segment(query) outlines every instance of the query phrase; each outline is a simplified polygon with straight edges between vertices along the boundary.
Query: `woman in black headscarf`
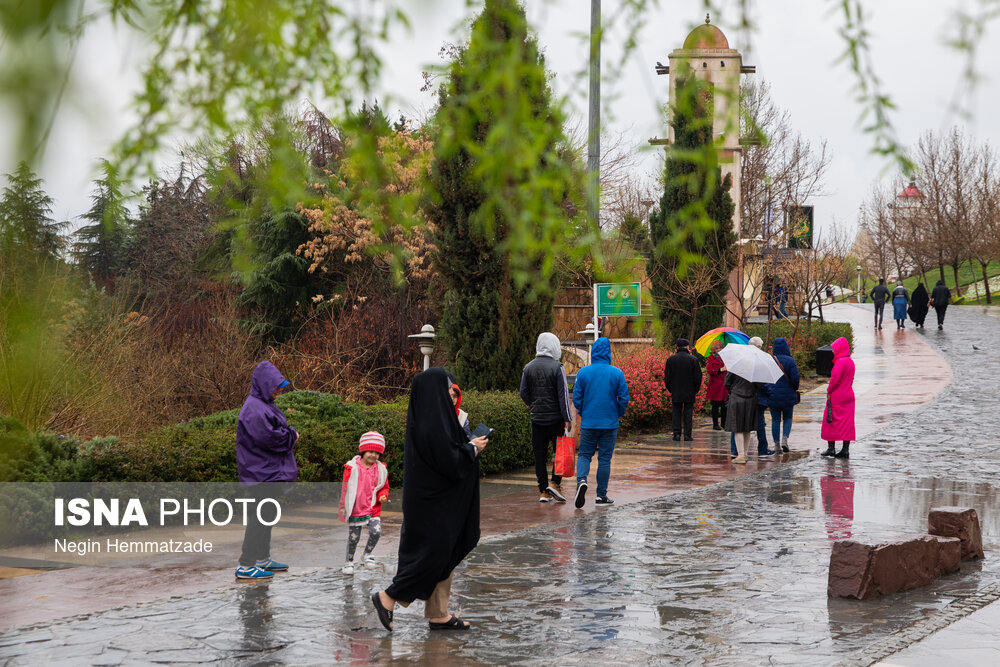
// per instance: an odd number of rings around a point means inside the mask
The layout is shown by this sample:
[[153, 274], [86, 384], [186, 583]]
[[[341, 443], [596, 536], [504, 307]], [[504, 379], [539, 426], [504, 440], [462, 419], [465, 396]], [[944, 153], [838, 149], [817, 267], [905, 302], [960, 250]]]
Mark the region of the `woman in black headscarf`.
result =
[[443, 368], [431, 368], [414, 377], [409, 400], [404, 447], [403, 519], [398, 554], [397, 571], [392, 583], [387, 589], [372, 594], [371, 598], [381, 623], [391, 632], [394, 606], [397, 602], [405, 607], [416, 599], [426, 600], [425, 613], [431, 629], [469, 629], [468, 623], [447, 612], [453, 570], [477, 544], [480, 536], [479, 517], [479, 469], [477, 457], [488, 442], [485, 437], [468, 440], [459, 422], [449, 391], [455, 379]]
[[929, 295], [922, 281], [913, 292], [911, 296], [910, 316], [917, 327], [923, 328], [925, 319], [928, 312]]

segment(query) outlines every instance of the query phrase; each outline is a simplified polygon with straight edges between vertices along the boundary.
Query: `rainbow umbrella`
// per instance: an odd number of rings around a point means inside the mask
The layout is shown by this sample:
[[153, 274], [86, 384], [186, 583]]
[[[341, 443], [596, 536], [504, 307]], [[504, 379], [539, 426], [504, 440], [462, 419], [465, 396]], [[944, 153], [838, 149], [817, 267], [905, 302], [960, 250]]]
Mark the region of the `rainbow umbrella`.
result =
[[749, 344], [749, 336], [738, 329], [727, 327], [720, 327], [708, 331], [697, 340], [694, 346], [696, 352], [704, 357], [710, 356], [712, 343], [717, 340], [722, 341], [724, 345], [729, 343], [744, 345]]

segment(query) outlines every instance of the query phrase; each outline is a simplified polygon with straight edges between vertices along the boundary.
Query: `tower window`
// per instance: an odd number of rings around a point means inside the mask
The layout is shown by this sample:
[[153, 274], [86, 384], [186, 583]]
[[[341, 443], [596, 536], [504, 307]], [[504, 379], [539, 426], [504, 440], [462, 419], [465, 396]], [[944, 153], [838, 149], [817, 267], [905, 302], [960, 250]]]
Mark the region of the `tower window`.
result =
[[724, 61], [720, 61], [720, 65], [723, 69], [725, 67], [725, 63]]
[[703, 62], [703, 68], [706, 68], [707, 67], [707, 63], [705, 62]]

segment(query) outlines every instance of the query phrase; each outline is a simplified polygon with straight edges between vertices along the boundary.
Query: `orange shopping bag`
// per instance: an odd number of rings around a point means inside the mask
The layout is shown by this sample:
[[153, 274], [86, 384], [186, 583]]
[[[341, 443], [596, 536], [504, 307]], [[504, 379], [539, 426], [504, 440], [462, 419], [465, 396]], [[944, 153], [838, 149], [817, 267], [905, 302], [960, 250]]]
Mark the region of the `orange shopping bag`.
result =
[[554, 475], [561, 477], [575, 477], [576, 456], [575, 455], [575, 438], [570, 436], [561, 436], [557, 438], [554, 468]]

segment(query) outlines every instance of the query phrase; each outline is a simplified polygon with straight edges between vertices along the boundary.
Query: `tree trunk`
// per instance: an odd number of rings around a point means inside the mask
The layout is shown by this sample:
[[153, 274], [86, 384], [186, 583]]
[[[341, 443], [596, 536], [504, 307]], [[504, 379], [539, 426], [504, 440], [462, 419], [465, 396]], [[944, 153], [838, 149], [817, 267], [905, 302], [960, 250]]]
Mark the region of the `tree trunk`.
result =
[[960, 287], [959, 280], [959, 274], [958, 276], [959, 267], [958, 263], [954, 263], [950, 265], [952, 267], [955, 280], [955, 291], [957, 296]]
[[945, 281], [944, 264], [943, 259], [942, 261], [939, 257], [938, 265], [939, 271], [939, 277], [941, 281]]
[[[970, 270], [972, 275], [973, 281], [973, 285], [975, 292], [977, 303], [979, 300], [979, 293], [978, 280], [975, 274], [975, 263], [973, 260], [969, 260], [970, 266]], [[985, 277], [985, 271], [984, 273], [984, 279]]]
[[987, 274], [988, 262], [980, 261], [980, 262], [984, 278], [985, 293], [986, 297], [986, 301], [988, 305], [992, 303], [991, 293], [990, 288], [989, 277]]
[[692, 343], [692, 347], [695, 340], [695, 334], [696, 318], [699, 307], [696, 300], [695, 304], [691, 313], [691, 320], [689, 328], [688, 340]]
[[820, 323], [824, 323], [824, 317], [822, 305], [823, 303], [823, 298], [817, 295], [817, 306], [819, 317]]

